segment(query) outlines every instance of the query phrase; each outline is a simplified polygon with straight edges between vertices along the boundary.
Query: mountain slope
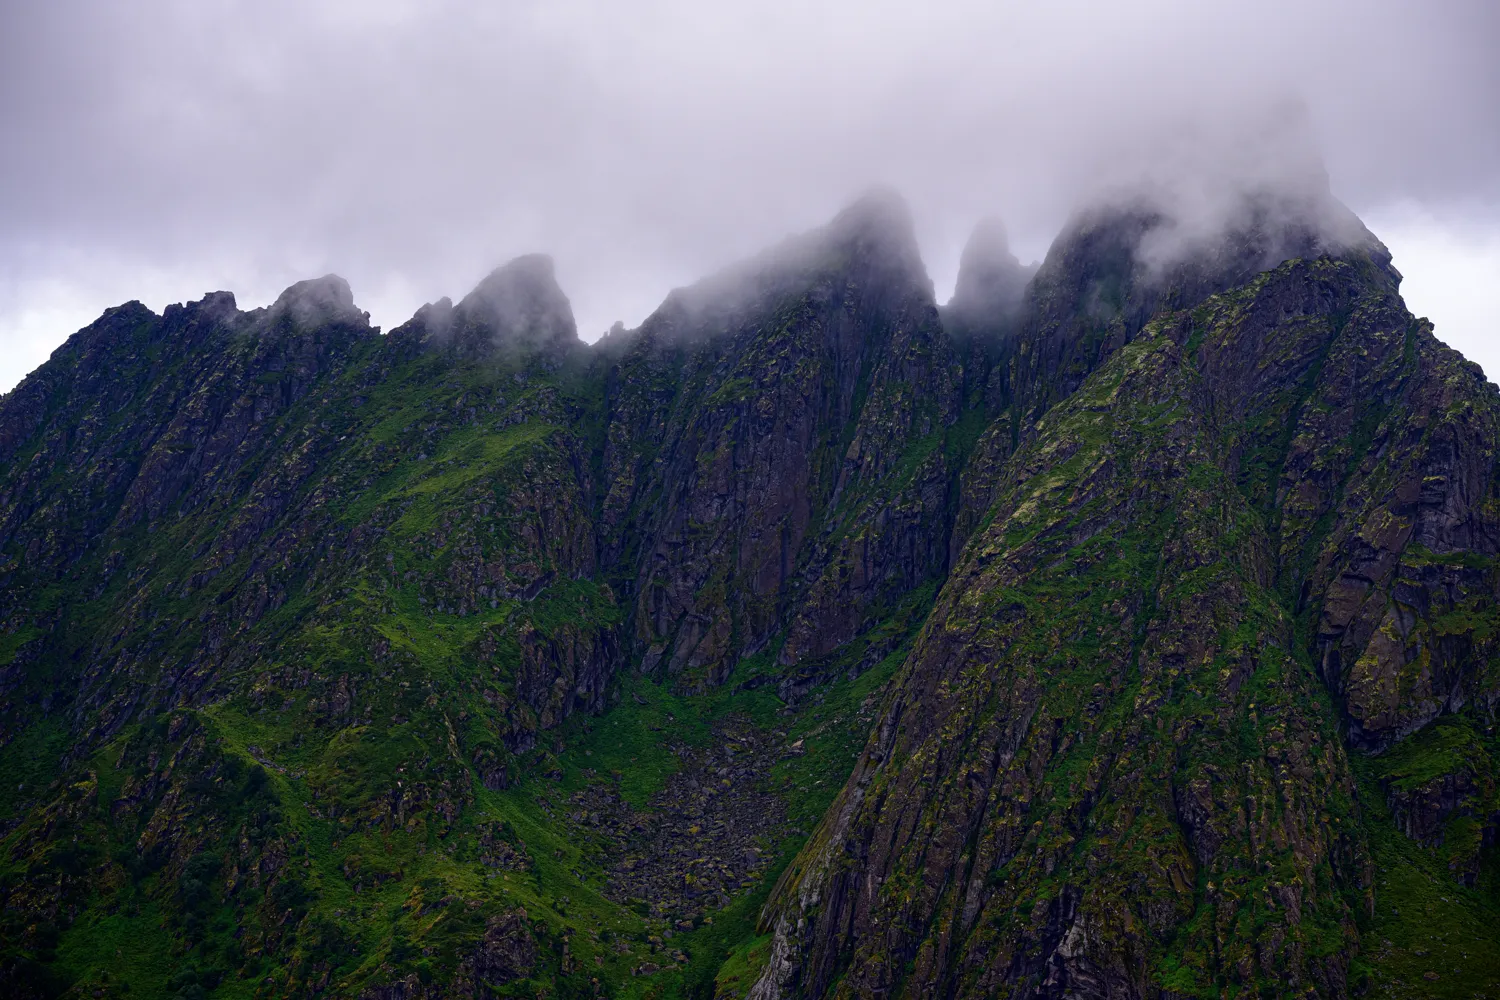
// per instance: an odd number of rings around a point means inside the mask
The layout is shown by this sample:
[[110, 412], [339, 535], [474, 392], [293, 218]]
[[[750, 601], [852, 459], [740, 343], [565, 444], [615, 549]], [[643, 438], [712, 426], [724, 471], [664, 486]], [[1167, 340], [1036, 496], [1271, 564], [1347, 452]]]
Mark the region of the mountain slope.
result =
[[0, 982], [16, 996], [619, 996], [1031, 995], [1471, 995], [1500, 977], [1495, 635], [1500, 396], [1404, 308], [1384, 248], [1336, 208], [1251, 199], [1240, 226], [1183, 255], [1169, 218], [1142, 205], [1081, 214], [1032, 277], [988, 224], [975, 233], [956, 300], [939, 309], [899, 198], [875, 193], [818, 230], [673, 295], [639, 328], [583, 346], [546, 257], [523, 257], [380, 336], [334, 276], [293, 286], [270, 309], [240, 312], [226, 292], [155, 315], [136, 303], [109, 311], [0, 402], [0, 766], [15, 777], [0, 794]]
[[[1358, 790], [1337, 724], [1358, 747], [1385, 718], [1369, 703], [1407, 717], [1475, 707], [1474, 723], [1492, 733], [1495, 682], [1485, 662], [1496, 580], [1489, 567], [1497, 401], [1492, 387], [1402, 310], [1382, 255], [1356, 253], [1343, 260], [1290, 261], [1186, 312], [1162, 312], [1039, 421], [1006, 465], [985, 525], [968, 545], [900, 675], [854, 776], [779, 889], [768, 919], [777, 934], [772, 957], [752, 996], [916, 994], [1144, 996], [1250, 990], [1344, 996], [1361, 926], [1379, 914], [1359, 795], [1406, 799], [1384, 778]], [[1472, 885], [1497, 822], [1487, 782], [1457, 760], [1426, 780], [1462, 789], [1427, 819], [1428, 841], [1453, 840]], [[1477, 984], [1499, 972], [1486, 957], [1464, 977]], [[1497, 952], [1480, 930], [1474, 957]]]

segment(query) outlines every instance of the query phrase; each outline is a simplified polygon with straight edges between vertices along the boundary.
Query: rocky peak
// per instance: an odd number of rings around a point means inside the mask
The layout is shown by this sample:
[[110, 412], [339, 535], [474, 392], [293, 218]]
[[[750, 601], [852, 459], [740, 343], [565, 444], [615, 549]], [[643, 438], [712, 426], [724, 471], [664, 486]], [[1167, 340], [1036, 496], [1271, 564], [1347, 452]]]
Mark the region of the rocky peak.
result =
[[860, 288], [891, 306], [899, 299], [932, 300], [932, 287], [918, 249], [911, 214], [906, 202], [892, 190], [877, 189], [856, 200], [823, 226], [790, 237], [774, 247], [732, 265], [689, 286], [674, 289], [642, 327], [647, 342], [688, 343], [757, 327], [758, 321], [795, 297], [811, 294], [822, 299], [835, 284]]
[[1184, 309], [1244, 283], [1290, 259], [1326, 257], [1358, 261], [1372, 279], [1394, 294], [1401, 276], [1390, 266], [1389, 252], [1326, 189], [1261, 187], [1225, 194], [1190, 205], [1138, 192], [1087, 209], [1075, 215], [1054, 243], [1028, 291], [1022, 340], [1030, 347], [1017, 391], [1034, 411], [1067, 395], [1113, 351], [1131, 341], [1151, 317], [1163, 309]]
[[947, 307], [948, 314], [965, 328], [1006, 324], [1019, 314], [1027, 285], [1036, 271], [1036, 266], [1023, 266], [1009, 248], [1007, 230], [1000, 219], [992, 217], [983, 220], [977, 225], [963, 251], [955, 292]]
[[225, 290], [221, 290], [207, 293], [199, 300], [189, 304], [188, 308], [197, 310], [200, 314], [222, 316], [230, 315], [239, 312], [236, 297], [232, 292]]
[[266, 319], [272, 323], [285, 319], [298, 328], [309, 329], [335, 323], [368, 326], [368, 314], [355, 306], [351, 288], [343, 278], [331, 273], [319, 278], [300, 281], [286, 288], [266, 312]]
[[547, 255], [533, 254], [516, 258], [489, 275], [453, 309], [449, 334], [456, 349], [474, 353], [483, 353], [505, 346], [540, 348], [578, 343], [577, 330], [570, 303], [556, 282], [553, 260]]
[[826, 228], [825, 233], [835, 243], [856, 248], [885, 250], [908, 260], [920, 260], [910, 205], [893, 189], [877, 188], [863, 195], [840, 212]]
[[161, 317], [163, 321], [161, 331], [166, 336], [180, 335], [184, 327], [210, 328], [217, 324], [231, 322], [240, 315], [235, 296], [232, 292], [221, 290], [205, 293], [201, 299], [182, 303], [174, 303], [166, 306]]
[[[874, 192], [851, 205], [827, 224], [672, 295], [644, 324], [617, 368], [620, 392], [611, 440], [641, 442], [610, 456], [611, 497], [606, 507], [624, 510], [630, 496], [658, 496], [634, 589], [639, 596], [637, 642], [648, 670], [662, 669], [686, 689], [720, 683], [742, 656], [761, 650], [789, 620], [792, 634], [778, 656], [782, 666], [815, 660], [868, 626], [873, 608], [889, 605], [939, 573], [946, 555], [946, 467], [930, 456], [899, 489], [889, 489], [888, 472], [956, 422], [956, 399], [951, 358], [905, 202], [888, 192]], [[843, 542], [843, 524], [862, 524], [857, 574]], [[681, 408], [657, 389], [680, 379], [692, 391]], [[908, 518], [919, 508], [929, 514], [918, 527]]]
[[1364, 257], [1377, 265], [1394, 283], [1400, 276], [1389, 269], [1389, 253], [1355, 216], [1327, 190], [1326, 183], [1321, 187], [1282, 188], [1262, 186], [1229, 196], [1221, 204], [1204, 206], [1195, 213], [1179, 207], [1141, 209], [1150, 220], [1133, 253], [1146, 290], [1160, 293], [1168, 304], [1185, 305], [1239, 284], [1290, 259]]

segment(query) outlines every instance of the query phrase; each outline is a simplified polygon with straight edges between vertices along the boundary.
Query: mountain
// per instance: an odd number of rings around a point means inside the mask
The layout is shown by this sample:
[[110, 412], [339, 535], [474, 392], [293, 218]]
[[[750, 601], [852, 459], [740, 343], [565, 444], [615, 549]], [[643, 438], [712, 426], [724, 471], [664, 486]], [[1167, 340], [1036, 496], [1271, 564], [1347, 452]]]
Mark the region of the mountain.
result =
[[244, 312], [226, 291], [156, 314], [135, 302], [109, 310], [0, 401], [0, 938], [0, 984], [14, 997], [798, 997], [1474, 996], [1500, 983], [1500, 745], [1494, 726], [1500, 691], [1500, 392], [1404, 307], [1386, 249], [1340, 206], [1255, 195], [1209, 236], [1140, 199], [1080, 211], [1036, 269], [1021, 267], [994, 220], [975, 229], [952, 301], [938, 305], [901, 199], [876, 191], [819, 228], [673, 294], [640, 327], [585, 346], [546, 256], [523, 257], [382, 335], [335, 275], [292, 286], [271, 307]]

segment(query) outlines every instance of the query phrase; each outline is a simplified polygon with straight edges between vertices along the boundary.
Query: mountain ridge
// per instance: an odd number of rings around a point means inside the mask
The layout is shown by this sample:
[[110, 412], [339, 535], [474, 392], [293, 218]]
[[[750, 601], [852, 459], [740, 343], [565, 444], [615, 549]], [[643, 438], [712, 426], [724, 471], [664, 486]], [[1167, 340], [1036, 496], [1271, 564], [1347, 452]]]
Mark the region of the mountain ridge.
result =
[[[1498, 912], [1494, 613], [1500, 545], [1500, 392], [1404, 309], [1388, 252], [1363, 229], [1336, 241], [1294, 216], [1255, 206], [1209, 252], [1171, 261], [1172, 226], [1138, 206], [1079, 214], [1031, 277], [983, 225], [953, 302], [937, 303], [903, 202], [877, 191], [814, 232], [672, 295], [640, 327], [585, 346], [547, 257], [523, 256], [381, 336], [335, 275], [291, 286], [270, 308], [241, 312], [228, 292], [154, 313], [135, 302], [109, 310], [0, 401], [0, 763], [21, 778], [2, 798], [0, 981], [19, 995], [350, 995], [382, 1000], [519, 994], [756, 997], [902, 995], [1188, 996], [1240, 991], [1350, 996], [1376, 989], [1464, 991], [1499, 973], [1484, 915]], [[111, 952], [118, 934], [137, 935], [149, 960]]]

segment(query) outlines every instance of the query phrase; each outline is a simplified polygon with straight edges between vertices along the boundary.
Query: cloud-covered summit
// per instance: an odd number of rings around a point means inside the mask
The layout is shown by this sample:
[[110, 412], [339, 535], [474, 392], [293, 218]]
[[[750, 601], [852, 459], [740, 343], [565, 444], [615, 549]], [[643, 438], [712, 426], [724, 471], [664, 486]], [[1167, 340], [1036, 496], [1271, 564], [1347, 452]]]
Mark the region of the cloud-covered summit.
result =
[[[248, 303], [268, 303], [293, 279], [333, 271], [350, 279], [375, 322], [390, 329], [424, 303], [479, 280], [492, 263], [539, 250], [552, 255], [586, 341], [618, 319], [636, 325], [668, 292], [820, 221], [874, 183], [903, 192], [940, 299], [952, 288], [965, 238], [978, 218], [1000, 215], [1022, 260], [1039, 258], [1071, 212], [1104, 184], [1171, 149], [1175, 136], [1246, 117], [1247, 110], [1301, 102], [1336, 195], [1362, 215], [1407, 198], [1444, 217], [1500, 218], [1500, 71], [1494, 58], [1500, 11], [1482, 0], [1422, 5], [1401, 0], [1206, 4], [1161, 0], [1125, 4], [853, 3], [526, 2], [498, 5], [387, 0], [196, 4], [150, 0], [127, 7], [88, 0], [6, 6], [0, 30], [0, 120], [10, 141], [0, 165], [0, 335], [12, 384], [69, 332], [110, 304], [139, 296], [155, 308], [230, 286]], [[1267, 168], [1250, 148], [1245, 168]]]

